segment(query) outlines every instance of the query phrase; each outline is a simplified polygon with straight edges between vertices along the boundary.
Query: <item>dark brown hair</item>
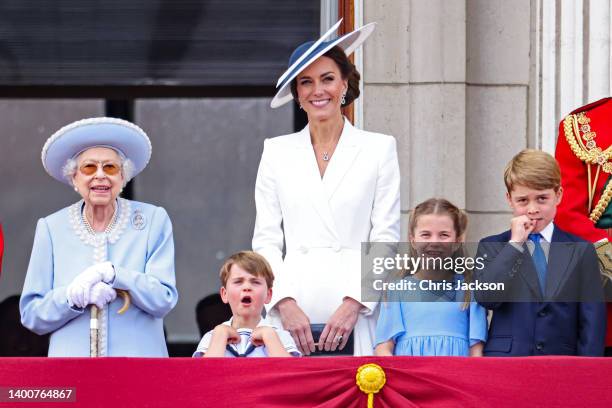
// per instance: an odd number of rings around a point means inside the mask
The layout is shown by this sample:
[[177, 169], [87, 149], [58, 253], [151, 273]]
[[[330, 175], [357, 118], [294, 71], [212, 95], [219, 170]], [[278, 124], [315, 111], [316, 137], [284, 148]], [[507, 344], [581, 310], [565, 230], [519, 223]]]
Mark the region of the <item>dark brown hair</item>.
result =
[[[347, 80], [348, 86], [347, 92], [345, 96], [345, 102], [342, 106], [344, 107], [349, 105], [360, 96], [359, 83], [361, 77], [354, 64], [350, 60], [342, 48], [335, 46], [325, 53], [323, 56], [328, 57], [334, 61], [339, 68], [342, 78], [343, 79]], [[290, 87], [294, 100], [298, 101], [297, 86], [297, 75], [291, 82]]]

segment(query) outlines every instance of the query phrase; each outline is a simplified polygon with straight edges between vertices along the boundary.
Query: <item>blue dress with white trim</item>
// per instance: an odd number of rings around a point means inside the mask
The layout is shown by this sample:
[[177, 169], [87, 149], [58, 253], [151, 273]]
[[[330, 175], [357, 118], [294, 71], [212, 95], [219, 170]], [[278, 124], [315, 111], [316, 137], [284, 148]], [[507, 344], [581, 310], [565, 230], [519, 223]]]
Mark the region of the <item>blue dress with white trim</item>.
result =
[[[396, 291], [386, 293], [389, 301], [381, 302], [381, 308], [376, 330], [376, 345], [391, 340], [395, 341], [394, 355], [411, 356], [469, 356], [469, 348], [479, 342], [485, 342], [487, 335], [486, 310], [476, 302], [472, 295], [469, 307], [463, 310], [464, 296], [464, 290], [453, 290], [443, 291], [430, 291], [426, 290], [404, 291], [400, 293]], [[418, 288], [419, 280], [411, 276], [403, 279], [415, 282]], [[452, 284], [456, 285], [457, 280], [463, 280], [463, 276], [457, 275], [456, 279]]]
[[163, 330], [163, 318], [176, 305], [178, 298], [175, 279], [173, 234], [170, 218], [163, 208], [144, 203], [119, 198], [116, 222], [107, 234], [93, 234], [85, 228], [82, 218], [83, 201], [81, 201], [39, 220], [37, 226], [29, 265], [20, 302], [21, 321], [24, 326], [38, 334], [51, 333], [48, 356], [83, 357], [90, 355], [90, 318], [89, 307], [82, 309], [69, 306], [66, 297], [66, 288], [78, 274], [96, 262], [109, 261], [114, 265], [116, 275], [111, 287], [128, 291], [132, 304], [124, 314], [116, 314], [124, 303], [120, 296], [100, 311], [99, 326], [100, 356], [167, 357], [168, 353]]

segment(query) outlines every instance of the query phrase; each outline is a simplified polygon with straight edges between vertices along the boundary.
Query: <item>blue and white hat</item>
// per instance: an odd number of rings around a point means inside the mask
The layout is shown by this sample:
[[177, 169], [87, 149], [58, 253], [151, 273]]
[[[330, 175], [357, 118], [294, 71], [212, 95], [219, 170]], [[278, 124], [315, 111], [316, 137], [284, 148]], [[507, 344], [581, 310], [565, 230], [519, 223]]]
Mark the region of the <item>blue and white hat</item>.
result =
[[87, 149], [95, 147], [106, 147], [117, 151], [119, 155], [132, 161], [134, 165], [134, 176], [144, 170], [151, 157], [152, 149], [150, 140], [145, 132], [135, 124], [121, 119], [105, 117], [99, 117], [79, 120], [61, 128], [48, 139], [43, 147], [41, 157], [44, 168], [52, 177], [66, 184], [71, 184], [64, 176], [63, 168], [68, 159], [74, 158]]
[[370, 23], [336, 39], [328, 41], [324, 41], [336, 32], [342, 21], [341, 19], [315, 42], [311, 41], [304, 43], [296, 48], [289, 59], [289, 67], [279, 79], [277, 83], [277, 92], [270, 105], [273, 109], [279, 107], [293, 99], [290, 88], [291, 81], [301, 72], [318, 58], [335, 46], [338, 46], [344, 50], [347, 56], [351, 54], [357, 47], [363, 43], [374, 30], [376, 23]]

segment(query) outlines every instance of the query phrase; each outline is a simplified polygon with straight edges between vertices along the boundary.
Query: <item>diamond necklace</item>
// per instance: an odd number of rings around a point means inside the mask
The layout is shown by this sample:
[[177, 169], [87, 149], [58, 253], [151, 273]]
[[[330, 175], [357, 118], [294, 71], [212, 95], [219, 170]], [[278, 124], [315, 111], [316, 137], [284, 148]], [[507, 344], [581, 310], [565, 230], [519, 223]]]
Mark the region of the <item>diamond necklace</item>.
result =
[[[322, 160], [327, 162], [328, 161], [330, 160], [330, 154], [328, 150], [326, 150], [322, 152]], [[339, 139], [332, 143], [333, 150], [335, 151], [335, 146], [336, 148], [339, 141]]]

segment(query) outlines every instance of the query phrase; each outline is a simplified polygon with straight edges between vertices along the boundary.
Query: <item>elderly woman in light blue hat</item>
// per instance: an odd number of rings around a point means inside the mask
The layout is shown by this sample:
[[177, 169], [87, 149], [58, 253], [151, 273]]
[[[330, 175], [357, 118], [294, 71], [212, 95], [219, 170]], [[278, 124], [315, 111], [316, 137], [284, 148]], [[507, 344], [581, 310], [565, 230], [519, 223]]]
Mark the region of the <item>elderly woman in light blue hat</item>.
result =
[[[171, 221], [163, 208], [118, 197], [126, 183], [145, 168], [151, 156], [151, 142], [141, 128], [124, 120], [103, 117], [80, 120], [63, 127], [48, 139], [42, 150], [42, 160], [45, 170], [55, 179], [72, 187], [80, 196], [79, 201], [38, 221], [30, 261], [20, 302], [21, 319], [24, 326], [38, 334], [51, 333], [48, 356], [126, 356], [159, 357], [168, 356], [163, 329], [163, 318], [176, 304], [178, 297], [175, 285], [174, 248]], [[123, 293], [123, 301], [116, 296]]]
[[359, 73], [347, 57], [373, 32], [374, 24], [369, 24], [339, 38], [330, 39], [339, 26], [339, 22], [315, 42], [311, 41], [299, 46], [290, 57], [288, 70], [279, 78], [277, 93], [270, 105], [275, 108], [293, 100], [307, 113], [308, 125], [299, 132], [266, 140], [258, 172], [255, 191], [257, 215], [252, 248], [267, 258], [275, 273], [276, 285], [267, 320], [290, 331], [301, 351], [307, 355], [318, 349], [332, 352], [352, 350], [355, 355], [372, 355], [378, 303], [361, 301], [361, 242], [398, 242], [400, 234], [399, 171], [395, 139], [390, 136], [368, 132], [356, 128], [342, 115], [341, 108], [350, 105], [359, 95]]

